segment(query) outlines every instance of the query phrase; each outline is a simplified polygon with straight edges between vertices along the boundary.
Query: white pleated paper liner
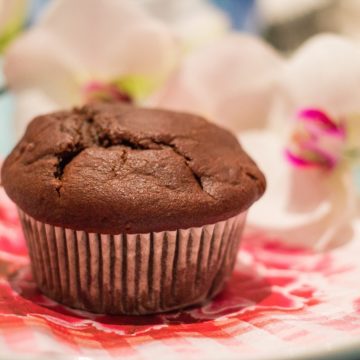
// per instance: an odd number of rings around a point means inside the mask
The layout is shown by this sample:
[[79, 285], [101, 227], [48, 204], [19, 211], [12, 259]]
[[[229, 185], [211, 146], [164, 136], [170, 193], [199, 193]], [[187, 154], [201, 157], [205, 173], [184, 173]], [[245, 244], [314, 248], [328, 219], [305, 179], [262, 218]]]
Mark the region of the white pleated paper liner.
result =
[[45, 224], [36, 220], [19, 210], [20, 218], [28, 245], [34, 277], [40, 289], [49, 297], [68, 306], [98, 313], [117, 314], [147, 314], [167, 311], [201, 303], [217, 294], [221, 289], [233, 270], [239, 243], [245, 223], [246, 212], [240, 214], [227, 220], [214, 224], [183, 230], [156, 232], [144, 234], [124, 234], [114, 235], [90, 233], [72, 230]]

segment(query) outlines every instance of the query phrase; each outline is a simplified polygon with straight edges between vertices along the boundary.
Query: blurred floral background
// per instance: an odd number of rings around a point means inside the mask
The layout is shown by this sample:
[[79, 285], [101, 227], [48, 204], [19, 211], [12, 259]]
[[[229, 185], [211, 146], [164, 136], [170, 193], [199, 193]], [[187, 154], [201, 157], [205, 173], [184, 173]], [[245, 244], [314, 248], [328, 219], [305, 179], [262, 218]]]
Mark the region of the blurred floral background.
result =
[[93, 100], [129, 101], [137, 104], [198, 113], [236, 133], [244, 146], [264, 170], [268, 180], [268, 190], [263, 200], [256, 204], [249, 218], [250, 228], [274, 234], [293, 244], [307, 244], [323, 249], [344, 242], [351, 237], [351, 221], [357, 214], [357, 188], [360, 184], [359, 165], [360, 151], [360, 3], [356, 0], [211, 0], [0, 0], [0, 155], [6, 155], [34, 116], [61, 108], [80, 105]]
[[[234, 30], [252, 34], [262, 38], [285, 56], [289, 56], [308, 39], [319, 33], [329, 32], [336, 33], [355, 40], [360, 39], [360, 24], [358, 20], [360, 13], [360, 5], [358, 0], [306, 0], [299, 2], [284, 0], [168, 0], [133, 0], [140, 5], [150, 15], [169, 26], [178, 36], [186, 38], [185, 42], [188, 50], [201, 46]], [[54, 0], [0, 0], [0, 53], [3, 54], [12, 41], [37, 23], [38, 19], [47, 8], [53, 6]], [[14, 118], [14, 103], [11, 90], [6, 85], [4, 77], [0, 72], [0, 87], [1, 91], [0, 104], [1, 113], [0, 130], [0, 154], [6, 155], [14, 144], [16, 136], [16, 122]], [[91, 7], [91, 0], [88, 4], [84, 3], [83, 9], [79, 8], [78, 18]], [[93, 23], [106, 22], [106, 19], [97, 18]], [[0, 56], [0, 65], [4, 64]], [[27, 60], [25, 56], [22, 60], [26, 63]], [[333, 61], [334, 71], [337, 66]], [[93, 36], [91, 28], [89, 37]], [[107, 0], [100, 1], [106, 4]]]

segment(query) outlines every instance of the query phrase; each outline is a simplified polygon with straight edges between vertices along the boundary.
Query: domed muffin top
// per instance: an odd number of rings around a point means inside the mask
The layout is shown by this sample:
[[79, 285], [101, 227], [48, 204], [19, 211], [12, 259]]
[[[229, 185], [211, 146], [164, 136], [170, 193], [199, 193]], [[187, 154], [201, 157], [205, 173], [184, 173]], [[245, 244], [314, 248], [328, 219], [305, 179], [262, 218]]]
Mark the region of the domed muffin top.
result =
[[68, 111], [62, 111], [38, 117], [31, 122], [24, 136], [6, 160], [2, 169], [2, 183], [8, 195], [24, 212], [38, 220], [49, 224], [77, 230], [109, 234], [128, 233], [142, 233], [154, 231], [172, 230], [214, 223], [228, 218], [245, 210], [262, 195], [265, 189], [265, 178], [255, 164], [243, 150], [236, 139], [230, 132], [208, 122], [199, 116], [156, 109], [146, 109], [124, 104], [97, 103]]

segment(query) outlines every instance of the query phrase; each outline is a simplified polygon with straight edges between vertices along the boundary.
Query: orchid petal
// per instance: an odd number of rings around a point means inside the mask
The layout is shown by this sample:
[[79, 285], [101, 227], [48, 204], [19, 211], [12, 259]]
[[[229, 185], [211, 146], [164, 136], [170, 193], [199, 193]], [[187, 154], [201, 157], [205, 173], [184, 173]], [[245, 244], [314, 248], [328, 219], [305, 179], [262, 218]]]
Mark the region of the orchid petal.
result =
[[334, 246], [346, 241], [350, 233], [351, 221], [355, 212], [355, 197], [352, 187], [350, 173], [339, 168], [331, 175], [316, 168], [298, 168], [290, 166], [284, 157], [282, 139], [277, 135], [269, 131], [242, 133], [241, 141], [245, 148], [251, 155], [262, 169], [267, 177], [268, 186], [264, 197], [251, 208], [248, 219], [249, 229], [253, 231], [264, 231], [267, 235], [276, 237], [291, 245], [312, 247], [321, 250]]
[[331, 115], [336, 117], [359, 110], [360, 96], [360, 46], [340, 36], [335, 35], [323, 34], [314, 37], [305, 43], [293, 56], [289, 61], [285, 68], [284, 75], [282, 80], [286, 96], [290, 98], [290, 113], [301, 107], [316, 107], [327, 111]]
[[163, 91], [154, 100], [155, 104], [171, 109], [194, 112], [204, 115], [226, 127], [235, 130], [264, 126], [276, 91], [276, 81], [283, 62], [281, 58], [267, 45], [260, 40], [248, 35], [232, 34], [195, 51], [184, 62], [178, 73], [171, 79]]
[[79, 86], [73, 74], [74, 68], [81, 68], [81, 64], [77, 60], [68, 50], [61, 41], [51, 34], [35, 29], [24, 35], [17, 40], [11, 45], [6, 54], [4, 68], [6, 78], [10, 87], [16, 92], [35, 87], [46, 93], [62, 106], [67, 106], [78, 102], [80, 98]]
[[92, 78], [99, 80], [109, 81], [132, 75], [140, 77], [163, 80], [173, 68], [178, 54], [178, 45], [166, 26], [152, 18], [132, 1], [106, 0], [102, 1], [94, 0], [56, 0], [39, 23], [39, 28], [46, 32], [51, 32], [66, 45], [70, 52], [74, 54], [82, 65], [89, 71]]

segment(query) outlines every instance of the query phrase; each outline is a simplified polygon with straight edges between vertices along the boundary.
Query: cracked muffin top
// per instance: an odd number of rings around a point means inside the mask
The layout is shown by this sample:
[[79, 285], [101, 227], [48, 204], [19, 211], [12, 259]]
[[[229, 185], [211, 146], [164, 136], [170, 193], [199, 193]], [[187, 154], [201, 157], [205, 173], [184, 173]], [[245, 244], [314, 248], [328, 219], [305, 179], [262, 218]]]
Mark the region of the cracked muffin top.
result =
[[67, 111], [56, 112], [35, 118], [28, 127], [24, 136], [6, 160], [2, 169], [2, 183], [8, 195], [23, 211], [37, 220], [53, 225], [74, 229], [107, 234], [136, 233], [181, 229], [213, 223], [229, 218], [245, 210], [262, 195], [265, 189], [265, 180], [263, 175], [232, 134], [198, 116], [162, 110], [140, 108], [125, 104], [98, 103]]

